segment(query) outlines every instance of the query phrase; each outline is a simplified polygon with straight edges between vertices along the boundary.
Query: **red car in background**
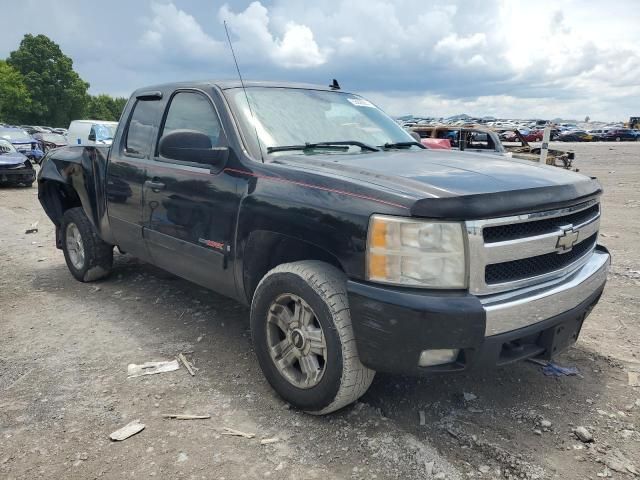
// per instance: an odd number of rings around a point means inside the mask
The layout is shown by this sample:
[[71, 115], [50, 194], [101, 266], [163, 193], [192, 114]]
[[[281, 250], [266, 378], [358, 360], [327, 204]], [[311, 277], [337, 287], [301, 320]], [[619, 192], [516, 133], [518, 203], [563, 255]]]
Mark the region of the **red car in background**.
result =
[[[544, 133], [544, 130], [520, 130], [520, 133], [527, 142], [531, 142], [542, 141]], [[511, 131], [506, 131], [500, 136], [503, 140], [511, 142], [516, 142], [520, 141], [516, 136], [515, 132]]]
[[421, 138], [421, 142], [423, 146], [427, 147], [429, 149], [440, 149], [451, 150], [452, 148], [450, 139], [439, 138]]

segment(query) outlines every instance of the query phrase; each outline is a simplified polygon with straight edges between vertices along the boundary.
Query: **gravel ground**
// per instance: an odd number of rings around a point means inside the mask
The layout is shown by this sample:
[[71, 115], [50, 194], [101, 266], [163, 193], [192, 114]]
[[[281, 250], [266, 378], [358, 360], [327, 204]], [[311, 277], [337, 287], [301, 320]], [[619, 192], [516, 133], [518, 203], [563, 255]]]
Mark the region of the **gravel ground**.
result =
[[[360, 403], [327, 417], [314, 417], [292, 410], [271, 392], [255, 361], [248, 329], [248, 311], [242, 306], [125, 255], [116, 255], [114, 275], [105, 281], [81, 285], [68, 272], [61, 252], [55, 249], [53, 227], [38, 204], [35, 188], [0, 188], [0, 478], [181, 478], [366, 479], [553, 478], [564, 479], [629, 478], [640, 475], [640, 388], [628, 385], [629, 372], [640, 372], [640, 266], [637, 253], [640, 233], [640, 143], [606, 144], [561, 144], [576, 151], [576, 166], [584, 173], [599, 177], [605, 188], [601, 242], [612, 251], [614, 263], [605, 295], [588, 320], [578, 343], [556, 360], [559, 365], [578, 367], [579, 376], [556, 378], [544, 377], [539, 366], [528, 362], [478, 375], [439, 376], [419, 379], [379, 375]], [[185, 351], [198, 370], [193, 378], [184, 370], [127, 379], [127, 364], [170, 359]], [[136, 418], [147, 426], [144, 431], [122, 442], [110, 442], [109, 434]], [[165, 413], [209, 414], [211, 419], [184, 421], [163, 419]], [[224, 426], [256, 434], [255, 439], [222, 435]], [[585, 426], [595, 441], [583, 444], [572, 431]], [[33, 235], [23, 233], [36, 220], [39, 231]], [[279, 441], [262, 446], [259, 440], [274, 437]]]

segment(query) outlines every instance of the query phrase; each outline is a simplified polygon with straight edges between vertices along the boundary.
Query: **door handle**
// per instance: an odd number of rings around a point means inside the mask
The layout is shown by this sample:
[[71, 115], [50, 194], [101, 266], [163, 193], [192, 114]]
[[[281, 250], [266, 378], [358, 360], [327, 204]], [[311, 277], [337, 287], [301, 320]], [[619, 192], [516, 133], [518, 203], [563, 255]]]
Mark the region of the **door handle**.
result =
[[164, 183], [155, 181], [145, 181], [145, 185], [152, 189], [155, 192], [165, 189], [166, 185]]

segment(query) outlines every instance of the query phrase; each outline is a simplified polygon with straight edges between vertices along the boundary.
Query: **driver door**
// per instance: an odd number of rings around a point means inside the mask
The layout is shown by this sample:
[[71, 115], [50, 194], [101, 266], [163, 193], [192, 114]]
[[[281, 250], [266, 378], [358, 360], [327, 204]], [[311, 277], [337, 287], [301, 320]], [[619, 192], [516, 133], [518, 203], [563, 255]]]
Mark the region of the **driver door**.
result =
[[[143, 187], [143, 235], [154, 264], [184, 278], [227, 295], [235, 296], [235, 285], [229, 264], [238, 206], [236, 191], [236, 180], [225, 173], [223, 168], [213, 172], [209, 165], [164, 158], [159, 154], [157, 141], [155, 155], [146, 170], [146, 180]], [[159, 133], [158, 139], [175, 130], [195, 130], [208, 135], [214, 148], [227, 146], [226, 138], [219, 117], [209, 96], [200, 91], [192, 90], [179, 90], [170, 98]]]

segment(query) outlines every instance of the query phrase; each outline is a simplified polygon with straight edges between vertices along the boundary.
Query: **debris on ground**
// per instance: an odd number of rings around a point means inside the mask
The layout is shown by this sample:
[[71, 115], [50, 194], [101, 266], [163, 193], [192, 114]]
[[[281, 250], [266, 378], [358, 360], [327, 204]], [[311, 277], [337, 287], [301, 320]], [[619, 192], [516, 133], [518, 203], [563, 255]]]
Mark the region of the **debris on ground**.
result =
[[640, 382], [639, 373], [637, 372], [630, 372], [632, 371], [628, 372], [628, 385], [636, 387], [636, 386], [640, 386]]
[[577, 367], [563, 367], [553, 363], [549, 362], [546, 366], [543, 367], [542, 371], [544, 375], [549, 376], [557, 376], [555, 377], [564, 376], [571, 376], [579, 374]]
[[580, 440], [584, 443], [589, 443], [594, 441], [592, 434], [585, 427], [581, 426], [580, 426], [576, 428], [575, 428], [573, 432], [579, 440]]
[[279, 438], [275, 437], [271, 438], [267, 438], [260, 440], [260, 444], [263, 445], [268, 445], [280, 441]]
[[210, 415], [201, 415], [179, 414], [162, 414], [161, 416], [168, 419], [185, 420], [208, 419], [212, 418], [211, 417]]
[[417, 413], [419, 413], [419, 424], [420, 426], [424, 426], [426, 423], [426, 419], [425, 412], [421, 410]]
[[158, 374], [178, 370], [180, 366], [177, 359], [170, 361], [159, 361], [147, 362], [141, 365], [133, 364], [129, 364], [127, 369], [129, 378], [138, 377], [144, 375]]
[[122, 441], [140, 432], [145, 428], [145, 424], [140, 423], [139, 418], [129, 423], [123, 427], [117, 430], [110, 434], [110, 439], [114, 441]]
[[539, 423], [540, 427], [547, 429], [551, 428], [552, 424], [552, 422], [546, 419], [541, 419]]
[[248, 433], [226, 427], [223, 427], [224, 432], [220, 433], [223, 435], [236, 436], [240, 436], [246, 438], [251, 439], [255, 437], [255, 433]]
[[463, 392], [463, 396], [465, 401], [468, 402], [473, 401], [477, 399], [477, 397], [475, 394], [467, 392]]
[[38, 231], [38, 221], [34, 222], [34, 224], [33, 222], [29, 228], [25, 230], [25, 234], [30, 234], [39, 232]]
[[194, 368], [192, 363], [187, 360], [183, 353], [179, 353], [178, 358], [178, 359], [185, 367], [191, 376], [195, 376], [195, 373]]

